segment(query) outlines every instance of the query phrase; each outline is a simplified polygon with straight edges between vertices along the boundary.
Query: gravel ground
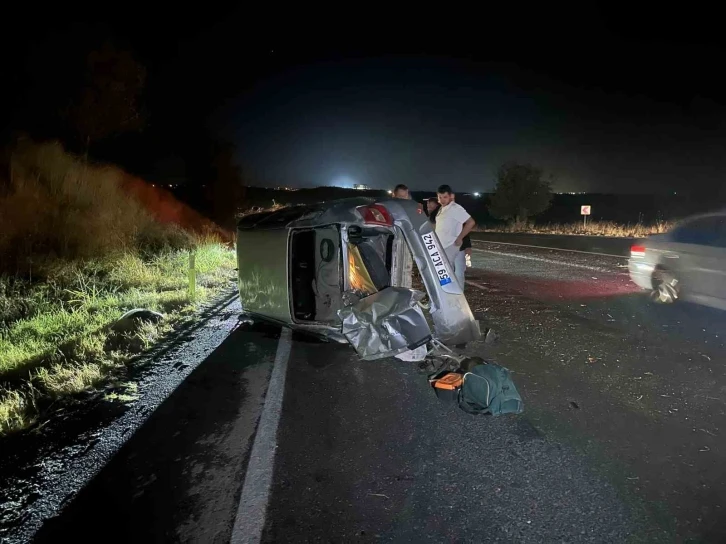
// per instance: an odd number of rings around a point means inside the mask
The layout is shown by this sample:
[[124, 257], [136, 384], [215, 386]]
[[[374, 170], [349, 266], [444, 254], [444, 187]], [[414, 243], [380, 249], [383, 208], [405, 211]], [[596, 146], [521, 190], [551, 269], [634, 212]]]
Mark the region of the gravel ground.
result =
[[664, 532], [646, 532], [647, 539], [669, 540], [665, 537], [721, 542], [726, 538], [726, 529], [721, 512], [726, 499], [723, 465], [726, 448], [720, 430], [724, 425], [724, 394], [726, 378], [722, 364], [726, 319], [722, 312], [687, 304], [664, 306], [652, 304], [644, 294], [633, 290], [623, 272], [625, 259], [525, 248], [478, 242], [467, 294], [473, 309], [502, 335], [493, 355], [515, 368], [535, 426], [551, 437], [558, 437], [594, 459], [632, 505]]
[[[586, 458], [569, 446], [540, 433], [525, 416], [484, 417], [467, 415], [455, 406], [440, 403], [429, 386], [425, 375], [401, 361], [359, 362], [342, 348], [307, 344], [297, 347], [288, 380], [269, 521], [264, 540], [268, 542], [311, 541], [338, 542], [378, 540], [404, 542], [624, 542], [637, 530], [637, 520], [614, 486], [595, 471]], [[322, 365], [311, 365], [310, 361], [328, 361]], [[481, 346], [469, 346], [472, 351], [481, 351]]]

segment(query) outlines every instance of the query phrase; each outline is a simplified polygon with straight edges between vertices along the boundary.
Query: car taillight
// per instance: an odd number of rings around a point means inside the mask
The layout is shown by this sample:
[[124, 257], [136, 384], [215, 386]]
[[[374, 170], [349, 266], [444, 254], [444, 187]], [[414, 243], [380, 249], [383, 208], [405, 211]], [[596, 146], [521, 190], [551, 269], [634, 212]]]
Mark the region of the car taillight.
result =
[[644, 257], [646, 249], [645, 246], [637, 245], [633, 245], [631, 248], [631, 257]]
[[393, 221], [388, 211], [384, 206], [377, 204], [357, 207], [357, 209], [363, 218], [366, 224], [373, 224], [391, 226], [393, 225]]

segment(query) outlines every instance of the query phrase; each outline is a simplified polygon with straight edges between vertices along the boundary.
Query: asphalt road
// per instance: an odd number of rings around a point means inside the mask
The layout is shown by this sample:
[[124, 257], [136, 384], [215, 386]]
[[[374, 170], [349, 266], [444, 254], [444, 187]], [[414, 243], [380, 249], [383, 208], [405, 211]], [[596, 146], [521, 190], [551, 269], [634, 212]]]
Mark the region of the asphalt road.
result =
[[545, 247], [625, 256], [629, 256], [630, 249], [635, 239], [618, 237], [598, 236], [561, 235], [539, 234], [483, 232], [476, 232], [471, 235], [475, 240], [501, 243]]
[[39, 542], [227, 542], [261, 541], [532, 542], [723, 542], [726, 538], [726, 479], [723, 438], [725, 374], [721, 363], [726, 323], [723, 313], [690, 305], [654, 306], [627, 281], [624, 258], [476, 241], [467, 294], [476, 316], [499, 333], [498, 343], [467, 345], [467, 353], [493, 359], [510, 368], [525, 403], [525, 414], [495, 418], [471, 416], [438, 401], [416, 365], [395, 360], [360, 362], [348, 346], [322, 343], [259, 324], [240, 324], [151, 416], [97, 477], [36, 535]]

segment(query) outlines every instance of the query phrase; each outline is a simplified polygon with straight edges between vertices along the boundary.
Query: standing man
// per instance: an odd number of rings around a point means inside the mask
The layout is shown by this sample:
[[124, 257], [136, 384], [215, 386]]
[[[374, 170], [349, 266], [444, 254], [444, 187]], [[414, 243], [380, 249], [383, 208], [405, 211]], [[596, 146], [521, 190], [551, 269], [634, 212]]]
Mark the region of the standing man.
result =
[[[427, 215], [430, 221], [435, 224], [436, 222], [436, 216], [440, 208], [437, 197], [430, 197], [427, 201]], [[468, 234], [462, 238], [464, 239], [460, 247], [460, 251], [463, 251], [465, 255], [465, 261], [466, 267], [470, 267], [471, 265], [472, 245], [470, 237]], [[452, 199], [455, 203], [455, 194], [452, 194]]]
[[[401, 263], [402, 271], [401, 277], [402, 283], [401, 287], [411, 288], [412, 286], [413, 258], [407, 244], [402, 251]], [[393, 191], [393, 197], [401, 199], [411, 199], [408, 187], [403, 184], [398, 184]]]
[[429, 197], [426, 202], [427, 208], [427, 215], [430, 221], [435, 224], [436, 220], [436, 216], [440, 208], [437, 197]]
[[435, 230], [449, 261], [454, 268], [454, 273], [463, 291], [465, 284], [465, 273], [466, 265], [465, 252], [460, 250], [464, 237], [469, 234], [476, 224], [474, 220], [465, 209], [454, 201], [454, 193], [449, 185], [441, 185], [437, 190], [438, 201], [441, 206], [436, 215]]
[[410, 193], [408, 187], [404, 184], [398, 184], [394, 189], [393, 193], [393, 197], [403, 199], [410, 199]]

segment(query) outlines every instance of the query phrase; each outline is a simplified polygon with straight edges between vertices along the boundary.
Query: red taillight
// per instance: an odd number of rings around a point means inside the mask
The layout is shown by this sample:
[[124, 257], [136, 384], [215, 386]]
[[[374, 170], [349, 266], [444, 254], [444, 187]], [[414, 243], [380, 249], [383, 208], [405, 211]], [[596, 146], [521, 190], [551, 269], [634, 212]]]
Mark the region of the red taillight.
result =
[[645, 246], [637, 245], [633, 245], [631, 248], [631, 256], [634, 257], [643, 257], [645, 254], [646, 249]]
[[366, 206], [361, 206], [356, 208], [363, 218], [366, 224], [373, 224], [391, 226], [393, 225], [393, 221], [388, 211], [384, 206], [377, 204]]

